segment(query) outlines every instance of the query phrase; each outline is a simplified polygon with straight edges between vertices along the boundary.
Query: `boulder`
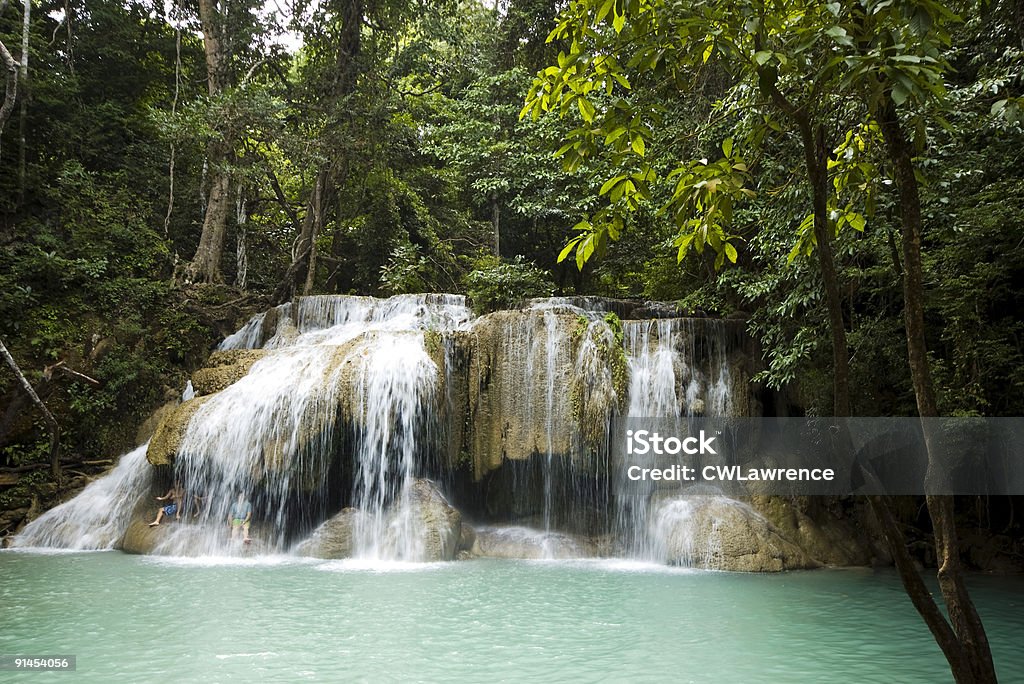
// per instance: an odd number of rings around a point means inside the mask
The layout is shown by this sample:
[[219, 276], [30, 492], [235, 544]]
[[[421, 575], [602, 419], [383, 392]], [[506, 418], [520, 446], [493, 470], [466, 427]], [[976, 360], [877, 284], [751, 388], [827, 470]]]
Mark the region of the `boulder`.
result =
[[212, 394], [220, 391], [247, 375], [252, 365], [265, 356], [266, 352], [260, 349], [240, 349], [213, 352], [208, 359], [206, 367], [201, 368], [194, 372], [191, 379], [196, 395], [199, 396]]
[[329, 559], [341, 559], [351, 557], [355, 551], [355, 541], [356, 529], [360, 519], [366, 516], [355, 508], [346, 508], [327, 520], [314, 530], [310, 536], [297, 545], [294, 552], [301, 556]]
[[525, 527], [511, 526], [480, 528], [476, 530], [474, 542], [471, 548], [472, 556], [479, 557], [514, 559], [573, 559], [599, 556], [598, 546], [589, 540], [566, 533], [553, 531], [549, 532]]
[[163, 541], [167, 534], [167, 530], [176, 523], [162, 524], [156, 527], [149, 527], [148, 524], [154, 516], [150, 515], [147, 520], [142, 516], [134, 516], [126, 531], [120, 545], [122, 551], [132, 554], [151, 554], [158, 545]]
[[[454, 560], [459, 549], [462, 529], [461, 515], [447, 500], [432, 481], [417, 478], [408, 488], [402, 501], [392, 514], [394, 521], [388, 528], [393, 531], [402, 530], [402, 534], [411, 537], [402, 542], [402, 547], [412, 549], [414, 557], [404, 560], [433, 561]], [[411, 523], [406, 530], [400, 522], [403, 518]]]
[[778, 529], [749, 505], [723, 496], [675, 496], [657, 496], [652, 502], [649, 531], [656, 550], [668, 564], [707, 569], [747, 572], [772, 572], [820, 567], [820, 563], [801, 548], [781, 535]]
[[193, 398], [178, 405], [173, 411], [169, 411], [156, 427], [147, 450], [147, 460], [155, 466], [172, 464], [189, 423], [195, 413], [210, 397], [206, 396]]
[[296, 546], [295, 553], [302, 556], [330, 559], [350, 558], [358, 552], [360, 534], [378, 534], [381, 538], [366, 541], [367, 545], [376, 540], [377, 549], [383, 556], [402, 560], [428, 562], [454, 560], [459, 550], [462, 533], [461, 514], [451, 506], [432, 482], [420, 479], [411, 484], [402, 499], [390, 508], [374, 530], [374, 519], [358, 509], [346, 508], [320, 525], [308, 538]]

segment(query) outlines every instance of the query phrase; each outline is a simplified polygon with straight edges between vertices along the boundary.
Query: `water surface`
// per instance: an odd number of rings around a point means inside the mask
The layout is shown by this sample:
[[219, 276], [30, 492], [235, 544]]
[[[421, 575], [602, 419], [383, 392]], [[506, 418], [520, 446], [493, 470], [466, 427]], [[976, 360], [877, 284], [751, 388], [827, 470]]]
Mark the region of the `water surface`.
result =
[[[932, 683], [950, 680], [943, 658], [891, 572], [844, 570], [758, 575], [687, 571], [620, 561], [533, 562], [491, 561], [421, 564], [302, 561], [290, 557], [181, 559], [131, 556], [116, 552], [46, 554], [8, 551], [0, 553], [0, 654], [77, 655], [77, 673], [32, 673], [31, 682], [199, 680], [206, 681], [540, 681], [819, 682], [823, 681]], [[972, 588], [989, 633], [1002, 681], [1024, 681], [1024, 579], [973, 577]], [[0, 671], [0, 681], [27, 681], [27, 675]]]

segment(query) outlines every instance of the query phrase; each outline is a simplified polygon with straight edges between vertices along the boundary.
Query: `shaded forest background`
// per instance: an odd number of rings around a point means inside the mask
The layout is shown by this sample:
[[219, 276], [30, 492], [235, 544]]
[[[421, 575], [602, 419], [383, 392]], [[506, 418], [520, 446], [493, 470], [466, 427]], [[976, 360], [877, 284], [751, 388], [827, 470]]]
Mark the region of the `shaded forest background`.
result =
[[[688, 78], [658, 69], [614, 94], [657, 121], [627, 147], [661, 178], [625, 213], [618, 240], [604, 240], [583, 267], [557, 257], [582, 224], [609, 207], [608, 181], [632, 163], [613, 149], [566, 161], [563, 144], [589, 122], [585, 107], [536, 118], [519, 115], [536, 76], [570, 49], [563, 38], [547, 39], [564, 4], [542, 0], [482, 3], [381, 0], [294, 1], [288, 19], [250, 0], [165, 3], [123, 0], [33, 2], [27, 25], [21, 2], [0, 3], [0, 39], [19, 65], [18, 96], [0, 139], [0, 335], [60, 424], [65, 460], [107, 459], [133, 446], [136, 428], [158, 405], [179, 395], [188, 373], [248, 315], [294, 296], [313, 293], [392, 294], [436, 291], [469, 293], [478, 311], [507, 306], [526, 296], [584, 294], [671, 300], [698, 314], [745, 317], [764, 351], [766, 368], [757, 380], [787, 391], [810, 415], [832, 413], [832, 347], [819, 263], [804, 253], [812, 193], [802, 179], [800, 137], [772, 119], [754, 120], [736, 68], [712, 50]], [[914, 154], [921, 184], [926, 335], [939, 408], [943, 415], [1024, 416], [1024, 150], [1018, 99], [1024, 89], [1024, 4], [1019, 0], [959, 4], [940, 58], [945, 62], [943, 106], [912, 110]], [[856, 415], [913, 415], [916, 411], [904, 334], [898, 202], [885, 156], [841, 148], [865, 114], [854, 98], [833, 102], [825, 125], [832, 160], [864, 155], [874, 175], [858, 181], [871, 203], [858, 229], [837, 230], [833, 246], [850, 354], [851, 411]], [[677, 260], [680, 228], [663, 209], [677, 186], [665, 177], [685, 160], [721, 157], [724, 142], [756, 139], [746, 154], [750, 196], [730, 218], [733, 251], [722, 264], [711, 249]], [[0, 374], [0, 467], [46, 463], [49, 441], [45, 424], [6, 371]], [[0, 508], [22, 505], [25, 494], [51, 484], [40, 469], [0, 496]], [[62, 369], [70, 368], [98, 381], [95, 385]]]

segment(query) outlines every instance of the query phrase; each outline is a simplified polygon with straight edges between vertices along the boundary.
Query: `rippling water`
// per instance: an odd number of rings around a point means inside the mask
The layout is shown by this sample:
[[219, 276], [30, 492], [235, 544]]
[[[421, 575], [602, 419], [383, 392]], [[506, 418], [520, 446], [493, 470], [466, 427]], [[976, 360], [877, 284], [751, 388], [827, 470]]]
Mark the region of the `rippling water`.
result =
[[[620, 561], [539, 562], [479, 561], [438, 564], [363, 564], [274, 557], [249, 560], [140, 558], [115, 552], [45, 554], [0, 552], [0, 654], [77, 656], [77, 673], [32, 673], [30, 681], [304, 681], [466, 681], [891, 682], [949, 682], [943, 658], [892, 573], [852, 570], [756, 575], [684, 571]], [[1024, 681], [1024, 578], [974, 577], [974, 595], [987, 626], [1002, 681]], [[0, 681], [29, 681], [9, 672], [0, 672]]]

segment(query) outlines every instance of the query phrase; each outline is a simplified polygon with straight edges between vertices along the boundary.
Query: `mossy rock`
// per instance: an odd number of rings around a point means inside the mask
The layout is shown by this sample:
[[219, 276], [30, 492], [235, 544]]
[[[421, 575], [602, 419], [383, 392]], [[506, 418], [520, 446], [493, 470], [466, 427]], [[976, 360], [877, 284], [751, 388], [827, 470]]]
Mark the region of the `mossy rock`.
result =
[[[838, 504], [838, 498], [792, 497], [758, 495], [750, 497], [750, 505], [765, 517], [786, 538], [792, 541], [816, 559], [829, 566], [871, 566], [873, 557], [877, 555], [868, 537], [860, 525], [850, 519], [850, 512], [843, 513], [830, 510], [829, 504]], [[855, 516], [863, 516], [865, 511], [852, 511]]]
[[201, 396], [212, 394], [220, 391], [239, 380], [247, 374], [254, 363], [264, 357], [266, 353], [264, 350], [228, 350], [214, 352], [209, 358], [207, 366], [194, 372], [191, 379], [196, 395]]
[[137, 431], [136, 436], [136, 443], [141, 445], [152, 439], [158, 427], [162, 421], [175, 411], [180, 402], [176, 399], [165, 403], [158, 408], [142, 424]]
[[669, 564], [739, 572], [776, 572], [789, 570], [818, 568], [822, 564], [801, 547], [782, 536], [781, 531], [748, 504], [720, 496], [698, 496], [689, 497], [661, 496], [653, 502], [652, 519]]
[[190, 421], [198, 409], [208, 400], [209, 396], [194, 398], [179, 405], [161, 420], [153, 435], [147, 450], [147, 459], [153, 466], [168, 465], [173, 463]]

